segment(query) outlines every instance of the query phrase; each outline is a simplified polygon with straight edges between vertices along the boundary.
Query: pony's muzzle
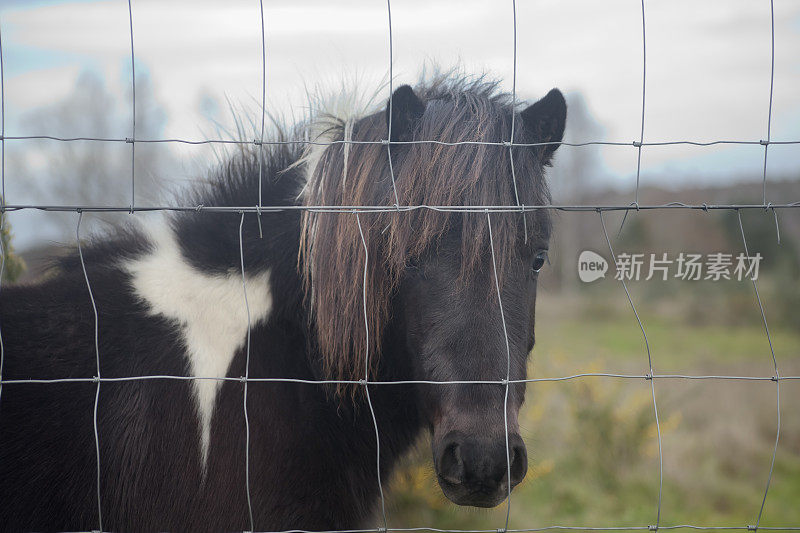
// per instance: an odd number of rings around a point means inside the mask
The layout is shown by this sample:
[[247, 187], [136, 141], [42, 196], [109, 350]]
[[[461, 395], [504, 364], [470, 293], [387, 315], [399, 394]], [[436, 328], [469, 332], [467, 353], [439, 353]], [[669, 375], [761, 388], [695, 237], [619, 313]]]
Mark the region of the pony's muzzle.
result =
[[504, 434], [490, 437], [482, 436], [468, 436], [459, 431], [449, 431], [438, 444], [434, 445], [434, 461], [439, 483], [444, 493], [450, 500], [459, 505], [482, 507], [493, 507], [505, 500], [509, 492], [509, 471], [512, 489], [523, 480], [527, 471], [527, 455], [525, 446], [519, 434], [511, 432], [508, 436], [508, 448]]

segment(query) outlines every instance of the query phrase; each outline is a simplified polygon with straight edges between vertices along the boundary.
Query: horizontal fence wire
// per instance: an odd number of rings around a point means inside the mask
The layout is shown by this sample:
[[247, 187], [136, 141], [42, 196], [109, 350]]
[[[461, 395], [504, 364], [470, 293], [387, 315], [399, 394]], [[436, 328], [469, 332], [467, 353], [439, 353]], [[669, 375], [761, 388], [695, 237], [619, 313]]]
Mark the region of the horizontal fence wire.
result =
[[[454, 529], [427, 527], [405, 527], [324, 530], [289, 529], [285, 530], [258, 530], [245, 533], [370, 533], [409, 532], [456, 533], [519, 533], [545, 531], [645, 531], [672, 530], [730, 531], [750, 531], [755, 532], [759, 530], [774, 531], [800, 531], [800, 526], [761, 526], [757, 528], [753, 525], [735, 526], [708, 526], [689, 524], [679, 524], [677, 525], [662, 525], [657, 528], [653, 525], [625, 526], [583, 526], [555, 525], [532, 528], [462, 529]], [[100, 530], [92, 530], [91, 531], [61, 532], [63, 533], [113, 533]]]
[[[590, 526], [554, 525], [531, 528], [485, 529], [453, 529], [429, 527], [405, 527], [350, 529], [326, 530], [291, 529], [281, 530], [257, 530], [247, 533], [370, 533], [407, 532], [458, 533], [519, 533], [545, 531], [645, 531], [670, 530], [682, 530], [680, 529], [707, 531], [750, 531], [754, 532], [759, 530], [772, 531], [800, 531], [800, 526], [763, 526], [747, 525], [709, 526], [690, 524], [678, 524], [674, 525], [662, 525], [657, 528], [653, 525], [609, 526]], [[80, 531], [65, 531], [61, 533], [113, 533], [97, 530]]]
[[706, 211], [717, 210], [750, 210], [755, 209], [770, 210], [800, 208], [800, 201], [790, 203], [746, 204], [688, 204], [680, 202], [673, 202], [662, 204], [635, 205], [631, 204], [587, 205], [548, 204], [544, 205], [426, 205], [422, 204], [393, 206], [379, 205], [295, 205], [208, 206], [203, 204], [185, 206], [136, 206], [132, 209], [128, 206], [15, 204], [0, 205], [0, 212], [8, 212], [30, 210], [57, 212], [147, 212], [192, 211], [199, 212], [258, 213], [292, 211], [306, 211], [324, 213], [367, 213], [404, 212], [420, 210], [461, 213], [507, 212], [507, 213], [543, 210], [592, 212], [621, 211], [643, 211], [681, 209]]
[[[94, 376], [45, 379], [5, 379], [2, 374], [5, 351], [0, 327], [0, 396], [4, 387], [29, 384], [92, 383], [96, 385], [93, 431], [96, 450], [98, 527], [104, 532], [100, 478], [101, 460], [97, 419], [101, 383], [154, 380], [242, 382], [246, 442], [245, 459], [249, 532], [255, 530], [250, 488], [250, 426], [247, 407], [248, 384], [359, 385], [364, 387], [375, 429], [377, 478], [382, 512], [382, 528], [313, 531], [298, 529], [274, 531], [268, 533], [385, 533], [389, 531], [447, 533], [503, 533], [549, 531], [629, 531], [688, 530], [717, 531], [800, 531], [800, 526], [760, 526], [772, 476], [780, 437], [780, 382], [800, 380], [800, 376], [780, 375], [770, 336], [766, 313], [754, 279], [753, 287], [773, 362], [774, 373], [770, 375], [723, 375], [659, 374], [655, 372], [645, 327], [623, 278], [622, 286], [642, 334], [647, 358], [647, 370], [643, 373], [586, 372], [560, 376], [519, 379], [510, 379], [510, 348], [495, 265], [495, 280], [500, 316], [507, 349], [508, 371], [505, 379], [485, 380], [370, 380], [368, 349], [364, 380], [316, 380], [278, 377], [250, 378], [250, 315], [245, 277], [242, 231], [245, 214], [257, 213], [261, 235], [260, 216], [264, 213], [302, 211], [354, 215], [365, 253], [369, 251], [361, 226], [360, 214], [428, 210], [452, 213], [486, 213], [493, 264], [495, 251], [492, 239], [491, 213], [521, 213], [543, 210], [599, 213], [603, 233], [613, 259], [614, 251], [602, 213], [621, 211], [627, 217], [630, 212], [665, 210], [737, 211], [745, 254], [748, 248], [740, 211], [757, 209], [772, 210], [780, 242], [777, 210], [799, 208], [800, 202], [772, 202], [767, 199], [767, 157], [771, 145], [799, 145], [800, 140], [772, 140], [771, 135], [775, 64], [774, 4], [770, 1], [771, 33], [771, 66], [766, 138], [757, 140], [718, 139], [706, 141], [686, 139], [657, 141], [645, 141], [647, 73], [645, 2], [641, 0], [642, 56], [641, 124], [639, 140], [630, 141], [547, 142], [519, 143], [514, 141], [514, 119], [512, 114], [510, 139], [493, 142], [422, 140], [391, 140], [393, 77], [393, 46], [391, 0], [387, 0], [389, 89], [387, 138], [374, 141], [337, 140], [324, 142], [310, 139], [273, 141], [265, 139], [266, 75], [266, 36], [263, 0], [259, 0], [261, 40], [261, 126], [259, 139], [222, 139], [138, 138], [136, 132], [136, 91], [133, 10], [131, 0], [127, 0], [131, 68], [131, 137], [64, 137], [49, 135], [6, 135], [2, 29], [0, 29], [0, 212], [0, 233], [4, 227], [6, 213], [29, 210], [79, 213], [76, 234], [81, 265], [94, 312], [94, 336], [97, 368]], [[369, 386], [416, 385], [444, 386], [453, 385], [496, 385], [505, 387], [505, 428], [507, 468], [510, 481], [509, 435], [507, 406], [509, 386], [513, 384], [564, 382], [596, 378], [649, 381], [657, 430], [659, 465], [659, 493], [654, 522], [648, 525], [598, 526], [554, 525], [529, 528], [509, 528], [511, 509], [511, 490], [510, 483], [504, 527], [493, 529], [449, 529], [429, 527], [389, 527], [380, 470], [380, 443], [378, 423], [369, 394]], [[240, 214], [239, 237], [243, 300], [247, 315], [246, 363], [243, 376], [193, 376], [171, 375], [101, 376], [98, 312], [82, 252], [80, 230], [82, 214], [86, 212], [116, 212], [141, 213], [159, 211], [170, 212], [186, 211]], [[686, 524], [662, 525], [661, 502], [664, 475], [662, 446], [655, 386], [656, 380], [689, 380], [775, 383], [777, 398], [777, 430], [766, 486], [754, 524], [721, 526]], [[5, 141], [33, 141], [119, 143], [131, 144], [130, 191], [130, 205], [50, 205], [5, 202]], [[337, 144], [386, 145], [394, 197], [394, 205], [264, 205], [262, 194], [264, 146], [325, 146]], [[251, 145], [259, 148], [258, 201], [248, 206], [166, 205], [140, 206], [135, 203], [135, 147], [136, 143], [198, 145]], [[397, 192], [391, 151], [393, 146], [431, 144], [446, 146], [495, 146], [510, 150], [516, 205], [402, 205]], [[716, 204], [671, 202], [660, 204], [639, 204], [643, 147], [666, 146], [764, 146], [761, 203]], [[594, 146], [632, 147], [637, 150], [634, 199], [630, 204], [587, 205], [569, 204], [521, 205], [517, 192], [512, 149], [543, 146], [589, 147]], [[513, 19], [513, 66], [512, 105], [516, 108], [517, 52], [517, 1], [511, 0]], [[367, 313], [367, 262], [370, 258], [365, 255], [365, 274], [362, 295], [367, 345], [369, 349], [369, 317]], [[6, 251], [0, 239], [0, 278], [5, 267]]]
[[372, 141], [364, 140], [335, 140], [317, 141], [308, 139], [288, 140], [276, 140], [210, 139], [201, 139], [159, 138], [151, 139], [108, 137], [64, 137], [48, 135], [17, 135], [13, 136], [1, 136], [0, 140], [14, 141], [35, 140], [48, 140], [60, 142], [83, 142], [134, 143], [172, 143], [193, 145], [222, 144], [264, 146], [308, 145], [317, 146], [327, 146], [340, 144], [361, 145], [406, 145], [429, 144], [445, 146], [479, 146], [519, 147], [524, 148], [550, 146], [567, 146], [571, 147], [604, 146], [636, 147], [685, 145], [703, 147], [722, 145], [793, 145], [800, 144], [800, 140], [716, 140], [708, 141], [686, 140], [652, 141], [648, 142], [632, 141], [595, 141], [577, 142], [557, 141], [526, 143], [503, 141], [455, 141], [451, 142], [432, 139], [426, 140], [392, 140], [384, 139]]
[[270, 378], [207, 376], [155, 375], [109, 377], [78, 377], [43, 379], [34, 378], [24, 379], [5, 379], [0, 383], [7, 385], [39, 383], [118, 382], [142, 380], [180, 380], [184, 381], [203, 380], [260, 383], [291, 383], [317, 385], [438, 385], [497, 385], [568, 381], [585, 378], [608, 378], [654, 380], [668, 379], [740, 381], [783, 381], [800, 380], [800, 376], [762, 376], [716, 375], [660, 374], [633, 374], [590, 372], [562, 376], [504, 380], [393, 380], [389, 381], [379, 380], [309, 380], [297, 378], [270, 377]]

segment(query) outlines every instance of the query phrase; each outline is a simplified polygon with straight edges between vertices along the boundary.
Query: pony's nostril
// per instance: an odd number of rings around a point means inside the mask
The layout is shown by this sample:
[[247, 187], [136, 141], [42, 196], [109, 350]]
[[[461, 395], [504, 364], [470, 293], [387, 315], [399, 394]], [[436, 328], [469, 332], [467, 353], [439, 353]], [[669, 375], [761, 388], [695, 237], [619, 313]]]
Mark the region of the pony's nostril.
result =
[[462, 484], [464, 477], [464, 465], [459, 444], [455, 443], [450, 443], [445, 449], [440, 459], [439, 466], [439, 475], [448, 482], [454, 484]]
[[510, 469], [512, 486], [519, 484], [524, 478], [527, 472], [527, 453], [524, 444], [514, 446], [510, 451], [511, 465]]

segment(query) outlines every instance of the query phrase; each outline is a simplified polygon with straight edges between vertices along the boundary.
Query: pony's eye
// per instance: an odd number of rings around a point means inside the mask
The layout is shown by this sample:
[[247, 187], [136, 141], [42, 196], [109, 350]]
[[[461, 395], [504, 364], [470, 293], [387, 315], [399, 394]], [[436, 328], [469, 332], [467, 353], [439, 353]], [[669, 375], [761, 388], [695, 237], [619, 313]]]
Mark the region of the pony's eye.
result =
[[541, 250], [535, 255], [533, 263], [531, 268], [533, 272], [539, 272], [543, 267], [548, 257], [546, 250]]

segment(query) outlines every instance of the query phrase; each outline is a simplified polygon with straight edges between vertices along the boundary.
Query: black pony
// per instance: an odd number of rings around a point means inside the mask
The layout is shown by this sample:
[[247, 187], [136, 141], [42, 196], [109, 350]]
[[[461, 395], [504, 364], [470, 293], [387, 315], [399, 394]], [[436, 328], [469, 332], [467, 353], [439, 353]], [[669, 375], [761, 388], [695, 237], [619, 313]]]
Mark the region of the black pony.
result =
[[[526, 378], [526, 358], [532, 347], [537, 274], [545, 259], [551, 225], [546, 210], [507, 213], [453, 212], [428, 209], [330, 213], [295, 206], [394, 206], [396, 193], [400, 205], [542, 205], [550, 202], [543, 173], [562, 137], [567, 106], [558, 90], [520, 111], [491, 83], [444, 76], [416, 87], [402, 86], [393, 93], [392, 106], [346, 117], [320, 111], [294, 133], [318, 142], [304, 151], [289, 143], [243, 151], [230, 159], [190, 201], [209, 206], [255, 206], [261, 177], [263, 206], [289, 206], [281, 211], [254, 213], [188, 211], [168, 216], [158, 228], [126, 229], [83, 246], [83, 260], [98, 312], [98, 337], [92, 305], [77, 252], [62, 260], [36, 285], [3, 288], [0, 306], [4, 361], [0, 416], [0, 531], [89, 530], [99, 527], [98, 496], [105, 531], [223, 531], [251, 529], [264, 530], [324, 530], [375, 527], [379, 485], [376, 472], [376, 438], [369, 400], [379, 429], [381, 481], [387, 482], [397, 461], [426, 429], [432, 432], [434, 467], [442, 490], [455, 504], [496, 506], [526, 474], [527, 458], [516, 420], [526, 387], [517, 381], [507, 388], [503, 383], [365, 385], [358, 381], [495, 381]], [[94, 407], [98, 388], [99, 475], [95, 450]], [[496, 293], [489, 222], [504, 317]], [[245, 386], [250, 438], [248, 461], [243, 393]], [[336, 381], [326, 384], [263, 380], [259, 378]], [[514, 143], [554, 143], [508, 148], [513, 129]], [[97, 383], [95, 338], [98, 344], [101, 382]], [[390, 118], [391, 168], [385, 139]], [[63, 380], [44, 384], [25, 380]]]

